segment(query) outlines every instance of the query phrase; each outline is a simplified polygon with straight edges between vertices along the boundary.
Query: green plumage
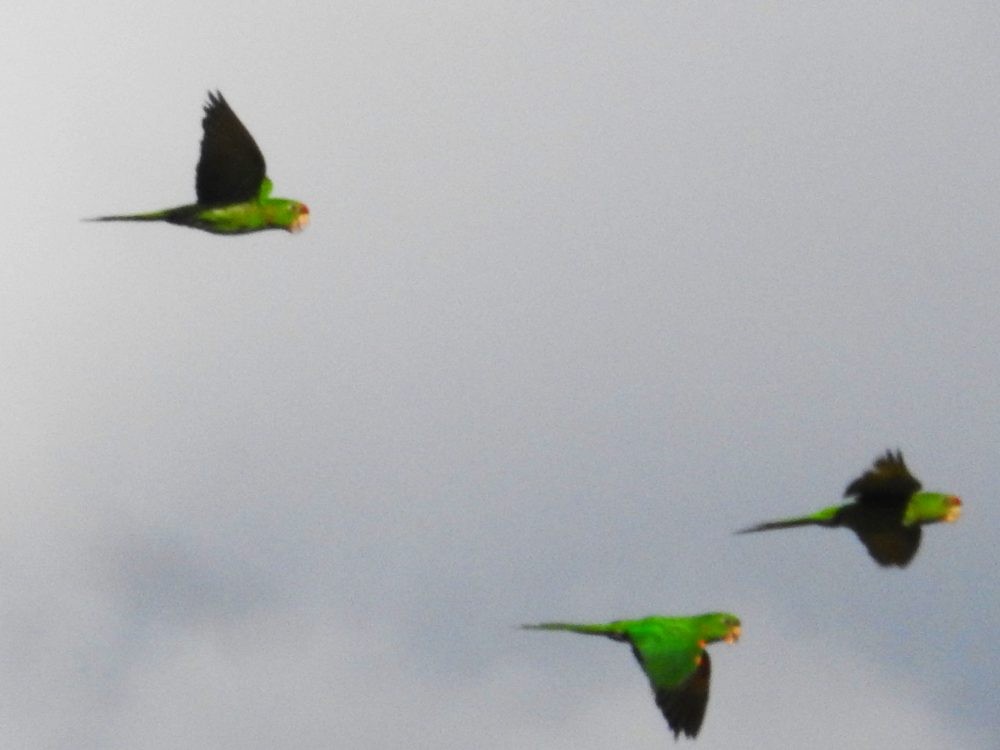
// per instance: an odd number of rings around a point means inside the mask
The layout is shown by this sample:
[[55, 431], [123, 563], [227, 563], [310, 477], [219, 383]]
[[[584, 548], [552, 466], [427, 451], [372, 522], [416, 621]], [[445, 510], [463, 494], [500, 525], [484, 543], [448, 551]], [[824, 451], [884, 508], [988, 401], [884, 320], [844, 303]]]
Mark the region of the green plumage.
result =
[[292, 232], [301, 230], [308, 224], [309, 210], [305, 204], [291, 199], [270, 197], [272, 182], [267, 178], [264, 158], [256, 142], [219, 92], [209, 93], [204, 116], [200, 159], [196, 169], [196, 203], [157, 211], [136, 214], [99, 217], [93, 221], [163, 221], [219, 234], [239, 234], [270, 229], [284, 229]]
[[640, 619], [615, 621], [603, 624], [546, 623], [521, 626], [526, 629], [541, 630], [557, 630], [608, 637], [613, 640], [629, 643], [635, 656], [649, 680], [657, 704], [676, 738], [682, 733], [692, 738], [697, 735], [702, 725], [708, 700], [711, 665], [705, 645], [722, 640], [731, 643], [739, 638], [741, 630], [740, 620], [734, 615], [726, 613], [709, 613], [688, 617], [672, 617], [652, 616]]
[[809, 515], [762, 523], [736, 532], [744, 533], [804, 526], [847, 527], [853, 531], [879, 565], [906, 567], [919, 549], [922, 525], [955, 521], [961, 513], [961, 500], [953, 494], [921, 491], [921, 484], [908, 470], [900, 452], [888, 452], [874, 461], [873, 467], [850, 483], [843, 496], [855, 498], [853, 502], [825, 508]]

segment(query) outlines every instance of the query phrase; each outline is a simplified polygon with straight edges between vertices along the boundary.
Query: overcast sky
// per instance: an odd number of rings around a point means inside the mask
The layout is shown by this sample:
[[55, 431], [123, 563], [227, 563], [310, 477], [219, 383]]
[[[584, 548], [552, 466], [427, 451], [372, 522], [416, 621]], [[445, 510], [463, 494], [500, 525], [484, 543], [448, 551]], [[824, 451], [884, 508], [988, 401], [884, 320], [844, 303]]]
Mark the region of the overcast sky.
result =
[[[516, 630], [519, 623], [734, 611], [745, 623], [739, 645], [713, 645], [713, 690], [697, 748], [995, 748], [1000, 729], [997, 646], [1000, 406], [1000, 12], [994, 2], [296, 3], [129, 3], [28, 3], [0, 29], [0, 156], [5, 227], [0, 276], [0, 746], [55, 749], [280, 748], [665, 748], [675, 744], [627, 647], [606, 640]], [[304, 233], [221, 237], [163, 224], [81, 224], [82, 217], [190, 203], [207, 89], [220, 88], [263, 149], [276, 193], [309, 203], [313, 225]], [[958, 524], [929, 527], [909, 569], [881, 570], [849, 531], [812, 529], [733, 537], [735, 528], [836, 503], [847, 483], [887, 448], [899, 447], [925, 487], [959, 493], [966, 509]]]

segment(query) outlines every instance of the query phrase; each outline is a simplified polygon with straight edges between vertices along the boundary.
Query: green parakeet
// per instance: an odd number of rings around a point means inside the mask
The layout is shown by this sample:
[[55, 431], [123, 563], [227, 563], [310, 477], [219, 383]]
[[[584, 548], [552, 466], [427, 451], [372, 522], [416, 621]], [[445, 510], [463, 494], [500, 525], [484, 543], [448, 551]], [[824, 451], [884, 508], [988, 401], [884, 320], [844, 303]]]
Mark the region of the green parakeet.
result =
[[900, 452], [887, 451], [885, 455], [877, 458], [871, 468], [848, 485], [844, 497], [854, 497], [854, 502], [825, 508], [810, 515], [763, 523], [736, 532], [744, 533], [809, 525], [851, 528], [855, 533], [879, 565], [906, 567], [915, 555], [920, 543], [922, 525], [954, 521], [961, 515], [962, 501], [955, 495], [936, 492], [921, 492], [921, 484], [908, 470]]
[[726, 613], [708, 613], [689, 617], [652, 616], [641, 619], [616, 621], [605, 624], [546, 623], [534, 625], [522, 625], [524, 629], [565, 631], [603, 636], [630, 644], [634, 655], [648, 677], [656, 702], [677, 740], [681, 733], [693, 738], [698, 734], [703, 721], [708, 699], [711, 668], [709, 655], [705, 648], [708, 643], [723, 641], [733, 643], [740, 637], [741, 621], [734, 615]]
[[195, 228], [218, 234], [238, 234], [269, 229], [284, 229], [294, 233], [308, 225], [309, 209], [305, 204], [294, 200], [270, 197], [273, 182], [267, 177], [264, 158], [256, 142], [219, 92], [209, 92], [203, 120], [203, 136], [199, 161], [196, 170], [196, 203], [163, 210], [137, 214], [97, 217], [93, 221], [162, 221]]

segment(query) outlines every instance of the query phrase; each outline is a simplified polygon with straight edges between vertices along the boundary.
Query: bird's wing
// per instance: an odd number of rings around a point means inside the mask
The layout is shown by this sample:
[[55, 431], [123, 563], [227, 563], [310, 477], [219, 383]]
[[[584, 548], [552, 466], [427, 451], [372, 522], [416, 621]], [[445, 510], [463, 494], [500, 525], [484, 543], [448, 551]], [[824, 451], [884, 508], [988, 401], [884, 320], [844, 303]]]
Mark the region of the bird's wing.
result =
[[857, 535], [865, 546], [872, 558], [882, 566], [891, 566], [906, 567], [917, 552], [921, 538], [921, 529], [919, 525], [909, 526], [901, 526], [891, 529], [885, 529], [869, 531], [860, 529], [856, 530]]
[[201, 153], [196, 172], [196, 192], [198, 203], [202, 205], [226, 205], [255, 199], [258, 195], [266, 172], [265, 160], [256, 142], [219, 92], [209, 92], [203, 120], [204, 133], [201, 145]]
[[702, 724], [708, 700], [711, 667], [708, 653], [693, 640], [674, 642], [662, 639], [645, 639], [635, 636], [630, 639], [633, 652], [649, 679], [657, 703], [676, 739], [682, 732], [689, 737], [696, 736]]
[[868, 506], [878, 506], [886, 508], [902, 508], [913, 494], [921, 489], [921, 484], [909, 471], [904, 462], [901, 452], [888, 452], [874, 461], [872, 468], [851, 482], [845, 490], [845, 497], [856, 496], [858, 503]]

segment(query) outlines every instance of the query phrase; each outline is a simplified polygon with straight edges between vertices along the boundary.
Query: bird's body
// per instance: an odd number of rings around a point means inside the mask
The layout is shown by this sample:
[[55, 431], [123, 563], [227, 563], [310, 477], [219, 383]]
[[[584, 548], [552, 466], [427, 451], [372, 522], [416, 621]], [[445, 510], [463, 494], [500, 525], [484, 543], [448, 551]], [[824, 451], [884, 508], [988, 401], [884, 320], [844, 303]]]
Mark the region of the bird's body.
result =
[[273, 228], [297, 231], [303, 227], [295, 201], [278, 198], [216, 206], [206, 206], [198, 204], [191, 204], [163, 210], [131, 215], [100, 217], [95, 221], [164, 221], [168, 223], [196, 228], [216, 234], [240, 234]]
[[309, 210], [305, 204], [291, 199], [270, 197], [272, 182], [266, 175], [265, 161], [255, 141], [220, 94], [210, 92], [203, 122], [204, 134], [201, 146], [201, 154], [196, 171], [196, 189], [197, 203], [156, 211], [135, 214], [98, 217], [94, 221], [161, 221], [195, 228], [217, 234], [240, 234], [268, 229], [283, 229], [293, 232], [301, 230], [308, 224]]
[[702, 724], [708, 699], [711, 664], [705, 645], [717, 641], [733, 642], [739, 638], [741, 627], [738, 617], [727, 613], [710, 613], [687, 617], [652, 616], [633, 620], [621, 620], [600, 624], [548, 623], [521, 626], [527, 629], [542, 630], [557, 630], [604, 636], [614, 640], [628, 643], [648, 678], [658, 705], [676, 738], [682, 733], [690, 737], [696, 737]]
[[961, 500], [953, 494], [921, 491], [921, 483], [907, 470], [901, 452], [887, 453], [874, 462], [873, 467], [848, 485], [844, 497], [856, 497], [853, 502], [828, 507], [808, 515], [762, 523], [736, 533], [744, 533], [804, 526], [845, 527], [853, 530], [879, 565], [905, 567], [916, 554], [921, 538], [921, 526], [933, 523], [955, 521], [961, 514]]

